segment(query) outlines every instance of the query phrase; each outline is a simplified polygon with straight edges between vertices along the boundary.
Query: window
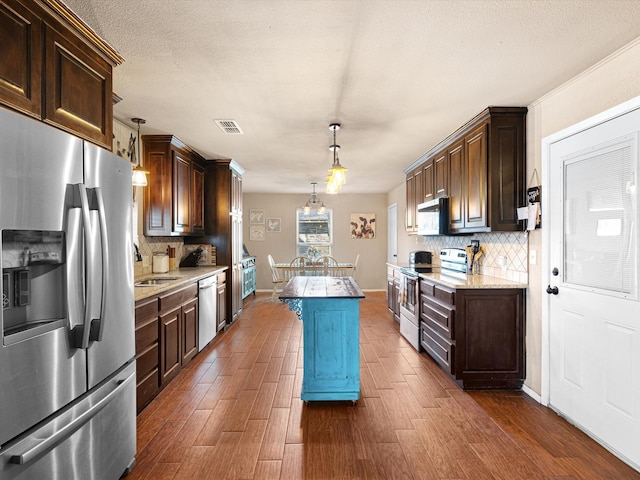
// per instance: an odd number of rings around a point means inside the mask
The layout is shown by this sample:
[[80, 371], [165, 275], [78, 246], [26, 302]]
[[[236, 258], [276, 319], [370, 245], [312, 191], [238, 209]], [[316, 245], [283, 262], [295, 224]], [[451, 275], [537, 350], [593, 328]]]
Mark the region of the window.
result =
[[332, 209], [327, 209], [321, 213], [315, 211], [305, 214], [303, 209], [297, 209], [296, 214], [297, 219], [296, 227], [297, 256], [303, 256], [307, 255], [310, 248], [314, 248], [318, 250], [318, 255], [332, 255], [332, 249], [333, 234], [332, 229]]

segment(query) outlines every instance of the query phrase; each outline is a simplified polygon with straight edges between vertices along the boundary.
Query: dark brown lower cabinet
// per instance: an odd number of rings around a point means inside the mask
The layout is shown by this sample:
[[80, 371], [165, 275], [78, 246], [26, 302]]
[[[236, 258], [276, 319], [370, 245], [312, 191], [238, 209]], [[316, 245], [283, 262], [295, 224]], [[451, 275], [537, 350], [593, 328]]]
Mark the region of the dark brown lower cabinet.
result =
[[157, 395], [160, 387], [159, 376], [159, 344], [158, 301], [156, 296], [152, 298], [142, 300], [135, 305], [135, 331], [137, 396], [136, 401], [138, 413]]
[[159, 296], [155, 295], [138, 301], [135, 308], [135, 329], [137, 392], [137, 412], [141, 411], [159, 392], [166, 385], [194, 358], [198, 351], [198, 295], [197, 282], [188, 286]]
[[160, 378], [161, 386], [165, 386], [197, 353], [198, 339], [198, 322], [197, 299], [198, 291], [197, 282], [183, 288], [158, 297], [160, 325]]
[[422, 346], [463, 389], [499, 388], [510, 389], [521, 389], [525, 376], [525, 290], [520, 288], [466, 289], [453, 289], [432, 281], [421, 279], [420, 340]]
[[181, 362], [183, 366], [188, 364], [198, 352], [198, 303], [197, 298], [182, 306], [182, 324], [181, 324], [183, 333], [181, 349]]
[[181, 341], [180, 334], [180, 328], [182, 309], [179, 307], [165, 313], [160, 316], [160, 361], [161, 385], [164, 386], [178, 374], [181, 368], [181, 362], [180, 345]]
[[224, 329], [227, 323], [226, 290], [226, 272], [222, 272], [217, 275], [217, 300], [216, 298], [217, 314], [216, 318], [217, 324], [217, 331], [220, 331]]

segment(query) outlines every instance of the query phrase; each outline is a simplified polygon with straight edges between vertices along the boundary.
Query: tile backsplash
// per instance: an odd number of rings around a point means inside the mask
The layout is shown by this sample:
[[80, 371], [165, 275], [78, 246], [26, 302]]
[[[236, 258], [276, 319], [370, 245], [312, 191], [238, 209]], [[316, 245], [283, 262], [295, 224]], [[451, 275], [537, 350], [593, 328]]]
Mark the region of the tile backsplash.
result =
[[142, 235], [138, 237], [139, 244], [138, 247], [143, 258], [143, 262], [134, 262], [134, 275], [137, 277], [153, 273], [152, 272], [152, 257], [154, 252], [166, 252], [168, 246], [176, 248], [176, 257], [179, 261], [183, 256], [184, 245], [182, 238], [178, 239], [171, 237], [146, 237]]
[[[479, 260], [479, 273], [500, 278], [516, 281], [523, 283], [528, 283], [528, 237], [527, 232], [498, 232], [494, 233], [485, 233], [468, 236], [417, 237], [416, 249], [422, 249], [433, 252], [433, 263], [440, 264], [439, 251], [443, 248], [463, 248], [470, 244], [471, 239], [478, 239], [485, 249], [485, 255]], [[501, 256], [506, 263], [501, 265]]]

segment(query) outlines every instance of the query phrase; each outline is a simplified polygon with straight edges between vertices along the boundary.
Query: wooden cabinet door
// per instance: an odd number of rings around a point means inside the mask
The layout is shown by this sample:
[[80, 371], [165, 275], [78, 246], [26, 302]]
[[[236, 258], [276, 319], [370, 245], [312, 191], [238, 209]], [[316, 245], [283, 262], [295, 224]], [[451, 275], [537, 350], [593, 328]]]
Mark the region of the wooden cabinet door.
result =
[[174, 150], [173, 155], [173, 232], [190, 232], [191, 228], [190, 205], [191, 207], [191, 162], [180, 153]]
[[181, 363], [184, 368], [198, 352], [198, 303], [197, 298], [182, 306], [182, 334]]
[[191, 231], [200, 233], [204, 232], [204, 178], [205, 174], [204, 169], [193, 162], [191, 172], [192, 183], [191, 196]]
[[217, 322], [217, 330], [219, 331], [223, 329], [227, 322], [226, 294], [226, 283], [218, 283], [217, 288], [217, 300], [216, 298], [217, 316], [216, 320]]
[[16, 0], [0, 0], [0, 44], [2, 48], [0, 52], [0, 103], [34, 116], [39, 119], [42, 112], [42, 24], [40, 19]]
[[435, 177], [434, 158], [427, 160], [422, 169], [422, 182], [423, 192], [422, 199], [417, 203], [421, 203], [433, 200], [436, 198], [435, 193]]
[[171, 182], [172, 168], [171, 159], [165, 146], [158, 142], [144, 143], [145, 167], [150, 173], [148, 177], [149, 184], [144, 190], [144, 219], [144, 236], [170, 236], [172, 227], [171, 219], [172, 209], [172, 186]]
[[464, 166], [464, 155], [463, 142], [459, 141], [450, 148], [447, 152], [447, 161], [449, 165], [449, 187], [450, 209], [450, 230], [456, 231], [464, 227], [464, 220], [465, 216], [464, 207], [464, 177], [465, 173]]
[[415, 180], [414, 171], [406, 175], [406, 213], [405, 228], [408, 233], [414, 232], [416, 229], [415, 206]]
[[433, 161], [434, 165], [433, 167], [434, 173], [433, 185], [434, 193], [434, 198], [444, 197], [448, 195], [449, 169], [447, 152], [444, 151], [434, 157]]
[[166, 385], [171, 379], [177, 375], [181, 368], [181, 332], [182, 308], [178, 307], [168, 312], [160, 317], [160, 364], [161, 386]]
[[464, 144], [465, 171], [464, 176], [466, 194], [464, 198], [464, 228], [478, 228], [487, 227], [487, 124], [482, 124], [465, 137]]
[[52, 28], [46, 27], [45, 59], [45, 82], [47, 86], [45, 93], [45, 110], [42, 115], [44, 121], [71, 132], [111, 150], [113, 122], [112, 105], [112, 68], [109, 63], [86, 48], [81, 41], [71, 35], [64, 35]]
[[424, 184], [423, 180], [424, 178], [422, 165], [414, 171], [415, 185], [415, 198], [414, 202], [415, 208], [414, 218], [416, 223], [416, 230], [417, 228], [417, 208], [418, 204], [424, 202]]

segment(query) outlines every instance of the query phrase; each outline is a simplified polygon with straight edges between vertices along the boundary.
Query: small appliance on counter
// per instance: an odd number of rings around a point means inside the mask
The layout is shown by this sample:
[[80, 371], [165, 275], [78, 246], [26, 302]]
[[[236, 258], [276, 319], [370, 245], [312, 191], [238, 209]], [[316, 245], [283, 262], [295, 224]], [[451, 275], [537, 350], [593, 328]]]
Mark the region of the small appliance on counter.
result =
[[432, 253], [428, 251], [414, 251], [410, 252], [409, 261], [409, 265], [422, 264], [432, 264]]

